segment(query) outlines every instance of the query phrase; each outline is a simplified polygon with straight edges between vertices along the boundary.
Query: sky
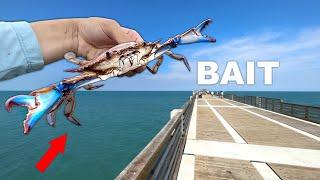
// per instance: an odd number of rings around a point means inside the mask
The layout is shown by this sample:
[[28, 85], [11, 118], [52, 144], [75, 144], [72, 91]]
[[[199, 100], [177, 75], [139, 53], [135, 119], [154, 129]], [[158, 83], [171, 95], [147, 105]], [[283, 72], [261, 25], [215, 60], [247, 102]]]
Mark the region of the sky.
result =
[[[245, 0], [205, 1], [169, 1], [165, 0], [157, 1], [126, 1], [122, 0], [112, 1], [105, 0], [75, 1], [65, 1], [61, 0], [49, 1], [23, 0], [19, 1], [9, 0], [0, 0], [0, 21], [17, 21], [22, 20], [30, 22], [48, 19], [97, 16], [115, 19], [122, 25], [137, 30], [146, 41], [165, 40], [194, 26], [206, 18], [212, 18], [214, 23], [209, 26], [205, 33], [214, 36], [218, 41], [214, 44], [196, 44], [176, 48], [174, 52], [184, 54], [189, 60], [192, 70], [189, 74], [183, 64], [166, 57], [163, 64], [160, 68], [158, 74], [153, 75], [146, 71], [131, 78], [125, 77], [111, 79], [104, 82], [105, 86], [100, 90], [119, 90], [123, 91], [136, 90], [183, 90], [204, 89], [234, 91], [320, 91], [320, 85], [318, 77], [320, 70], [320, 1], [304, 0], [306, 1], [286, 0], [278, 1], [274, 0], [262, 1]], [[246, 61], [278, 60], [281, 66], [273, 71], [273, 85], [263, 85], [263, 74], [261, 69], [256, 69], [256, 85], [237, 85], [231, 82], [227, 85], [216, 85], [198, 86], [197, 81], [197, 61], [216, 61], [219, 67], [218, 73], [222, 76], [226, 63], [231, 60], [237, 61], [244, 79], [246, 75]], [[46, 86], [65, 78], [75, 75], [62, 70], [75, 66], [63, 60], [45, 67], [40, 71], [23, 75], [14, 79], [0, 82], [0, 90], [31, 90]]]

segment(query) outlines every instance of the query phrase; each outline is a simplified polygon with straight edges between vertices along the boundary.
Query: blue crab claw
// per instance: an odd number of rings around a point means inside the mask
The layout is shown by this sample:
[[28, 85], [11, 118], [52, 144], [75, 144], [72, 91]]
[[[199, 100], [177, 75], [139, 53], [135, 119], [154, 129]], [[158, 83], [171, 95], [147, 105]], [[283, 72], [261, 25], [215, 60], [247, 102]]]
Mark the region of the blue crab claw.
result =
[[42, 93], [37, 93], [34, 95], [20, 95], [14, 96], [10, 98], [6, 101], [5, 106], [8, 112], [10, 112], [12, 107], [15, 106], [20, 106], [27, 107], [28, 111], [28, 112], [24, 121], [23, 120], [24, 134], [28, 134], [33, 127], [52, 106], [61, 98], [62, 94], [62, 93], [55, 89], [52, 89]]
[[187, 31], [178, 37], [180, 37], [180, 40], [176, 43], [181, 44], [186, 44], [202, 42], [212, 42], [212, 43], [216, 42], [216, 39], [207, 35], [203, 35], [202, 32], [212, 21], [211, 19], [207, 19], [195, 27]]

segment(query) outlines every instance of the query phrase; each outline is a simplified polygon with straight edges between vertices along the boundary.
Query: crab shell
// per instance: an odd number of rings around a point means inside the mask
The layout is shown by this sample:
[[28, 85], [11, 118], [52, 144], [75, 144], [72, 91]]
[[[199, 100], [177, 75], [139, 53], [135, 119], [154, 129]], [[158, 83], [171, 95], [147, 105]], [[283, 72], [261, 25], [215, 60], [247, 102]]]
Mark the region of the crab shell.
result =
[[88, 71], [97, 73], [98, 74], [105, 74], [109, 73], [113, 70], [117, 70], [118, 75], [123, 74], [127, 72], [143, 65], [147, 64], [150, 59], [149, 57], [153, 54], [160, 45], [159, 42], [153, 42], [149, 43], [143, 42], [139, 43], [133, 42], [129, 42], [127, 43], [120, 44], [110, 49], [96, 58], [92, 60], [82, 64], [74, 71], [79, 72], [84, 72]]

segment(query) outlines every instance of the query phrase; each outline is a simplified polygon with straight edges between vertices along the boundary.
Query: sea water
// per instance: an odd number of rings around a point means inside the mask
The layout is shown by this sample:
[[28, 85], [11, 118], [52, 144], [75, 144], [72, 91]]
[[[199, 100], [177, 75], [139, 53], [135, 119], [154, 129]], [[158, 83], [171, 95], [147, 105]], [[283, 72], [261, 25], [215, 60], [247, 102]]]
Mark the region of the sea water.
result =
[[[56, 127], [53, 128], [47, 125], [45, 120], [39, 122], [32, 130], [29, 135], [23, 135], [22, 122], [25, 117], [26, 112], [26, 108], [14, 108], [11, 113], [6, 112], [4, 105], [5, 100], [13, 95], [20, 94], [25, 94], [28, 92], [0, 92], [0, 179], [57, 179], [61, 180], [66, 179], [112, 179], [116, 177], [136, 155], [140, 152], [165, 124], [169, 119], [171, 109], [182, 107], [192, 92], [108, 92], [77, 92], [76, 97], [77, 102], [76, 106], [75, 116], [79, 118], [82, 126], [76, 126], [66, 120], [61, 110], [57, 112], [57, 117]], [[281, 98], [288, 102], [301, 104], [320, 105], [320, 92], [232, 92], [241, 95], [255, 95], [268, 97]], [[49, 147], [48, 142], [52, 139], [65, 133], [69, 134], [66, 149], [64, 155], [59, 154], [50, 167], [42, 174], [34, 166]]]
[[[182, 106], [188, 99], [192, 92], [77, 92], [76, 97], [76, 105], [75, 116], [79, 118], [82, 126], [78, 127], [67, 121], [61, 110], [57, 112], [57, 117], [56, 127], [50, 127], [45, 120], [39, 122], [32, 130], [29, 135], [23, 135], [22, 123], [25, 117], [26, 109], [20, 107], [16, 108], [10, 113], [6, 112], [4, 105], [5, 100], [13, 95], [20, 94], [25, 94], [28, 92], [0, 92], [0, 179], [28, 179], [32, 180], [37, 179], [53, 179], [58, 180], [69, 179], [112, 179], [116, 177], [136, 155], [140, 152], [165, 124], [169, 119], [171, 110]], [[52, 139], [65, 133], [69, 134], [64, 155], [59, 154], [50, 167], [42, 174], [35, 167], [35, 165], [50, 146], [48, 142]]]

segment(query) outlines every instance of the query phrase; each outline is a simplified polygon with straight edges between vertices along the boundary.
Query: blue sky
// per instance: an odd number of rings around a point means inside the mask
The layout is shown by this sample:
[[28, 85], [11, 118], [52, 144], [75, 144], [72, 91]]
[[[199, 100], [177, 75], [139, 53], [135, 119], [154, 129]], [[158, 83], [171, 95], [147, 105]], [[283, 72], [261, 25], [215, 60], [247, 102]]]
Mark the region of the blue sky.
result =
[[[320, 1], [313, 1], [309, 0], [303, 1], [234, 1], [230, 0], [222, 1], [128, 1], [109, 1], [105, 0], [75, 1], [64, 1], [60, 0], [50, 1], [14, 1], [0, 0], [0, 17], [2, 21], [10, 21], [25, 20], [30, 22], [39, 20], [61, 18], [98, 16], [116, 19], [121, 25], [136, 29], [146, 41], [153, 41], [161, 38], [164, 40], [193, 26], [207, 18], [212, 18], [214, 22], [205, 33], [213, 35], [217, 40], [216, 45], [199, 44], [178, 48], [175, 52], [182, 53], [187, 56], [192, 66], [192, 73], [187, 72], [183, 64], [166, 58], [157, 75], [152, 75], [146, 71], [132, 78], [116, 78], [106, 81], [102, 90], [189, 90], [201, 88], [232, 90], [259, 90], [274, 91], [279, 90], [290, 91], [300, 91], [304, 90], [319, 91], [320, 87], [318, 77], [320, 70]], [[218, 85], [198, 86], [196, 81], [197, 75], [197, 67], [196, 62], [200, 60], [214, 60], [218, 63], [221, 73], [227, 60], [237, 60], [245, 78], [245, 64], [247, 60], [280, 60], [280, 67], [274, 71], [273, 86], [265, 86], [262, 82], [263, 74], [257, 69], [256, 84], [240, 86], [232, 84], [222, 86]], [[32, 90], [58, 81], [63, 78], [73, 76], [69, 73], [64, 73], [63, 69], [69, 69], [72, 65], [64, 61], [47, 66], [41, 71], [29, 74], [4, 82], [0, 82], [0, 90]]]

